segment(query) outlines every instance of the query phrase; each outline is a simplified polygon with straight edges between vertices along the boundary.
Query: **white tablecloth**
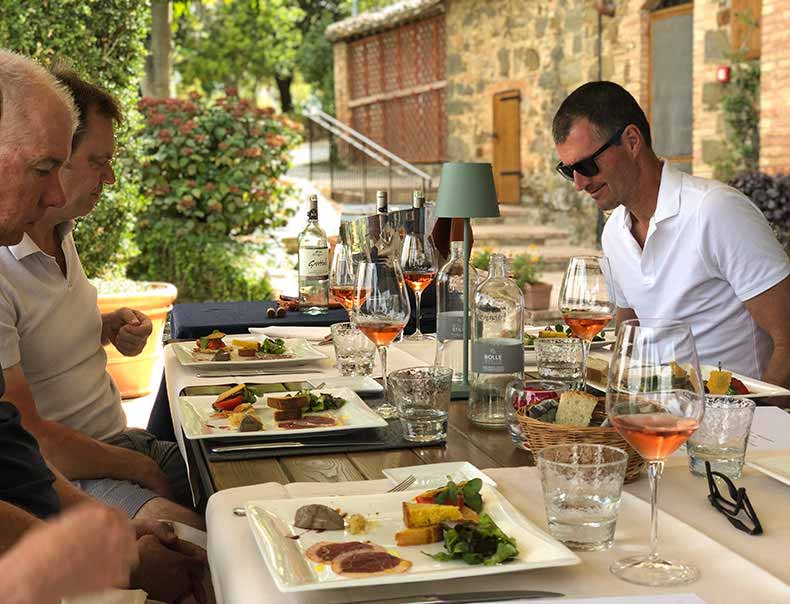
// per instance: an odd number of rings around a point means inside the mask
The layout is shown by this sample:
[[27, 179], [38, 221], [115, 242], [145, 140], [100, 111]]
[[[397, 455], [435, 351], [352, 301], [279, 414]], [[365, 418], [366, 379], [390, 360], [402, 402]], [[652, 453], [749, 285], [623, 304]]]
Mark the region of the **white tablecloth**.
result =
[[[787, 556], [790, 549], [788, 505], [759, 509], [769, 539], [753, 537], [741, 541], [726, 519], [717, 525], [713, 518], [708, 518], [707, 502], [678, 475], [675, 489], [676, 471], [668, 471], [663, 500], [673, 499], [671, 506], [700, 521], [701, 531], [664, 512], [659, 517], [662, 553], [696, 563], [702, 571], [701, 579], [692, 585], [675, 588], [645, 588], [620, 581], [607, 571], [612, 560], [644, 551], [648, 543], [649, 504], [628, 492], [624, 493], [613, 549], [604, 552], [580, 553], [581, 565], [443, 582], [402, 584], [398, 586], [354, 588], [285, 595], [277, 590], [261, 558], [245, 518], [233, 516], [232, 508], [254, 499], [350, 494], [382, 493], [392, 484], [385, 480], [342, 483], [294, 483], [286, 486], [270, 483], [222, 491], [212, 496], [207, 507], [208, 551], [217, 600], [221, 604], [252, 604], [286, 602], [303, 604], [348, 602], [413, 594], [502, 589], [537, 589], [561, 592], [574, 597], [694, 592], [709, 604], [751, 602], [766, 604], [790, 602]], [[498, 483], [501, 492], [528, 518], [542, 528], [547, 529], [538, 469], [525, 467], [494, 469], [485, 471]], [[768, 548], [758, 558], [776, 557], [777, 565], [771, 565], [781, 578], [750, 561], [756, 548]], [[751, 486], [750, 496], [760, 502], [764, 489], [759, 480]], [[728, 542], [738, 553], [711, 539], [711, 534]], [[785, 501], [790, 502], [790, 488], [785, 487]], [[782, 497], [779, 490], [770, 496]]]

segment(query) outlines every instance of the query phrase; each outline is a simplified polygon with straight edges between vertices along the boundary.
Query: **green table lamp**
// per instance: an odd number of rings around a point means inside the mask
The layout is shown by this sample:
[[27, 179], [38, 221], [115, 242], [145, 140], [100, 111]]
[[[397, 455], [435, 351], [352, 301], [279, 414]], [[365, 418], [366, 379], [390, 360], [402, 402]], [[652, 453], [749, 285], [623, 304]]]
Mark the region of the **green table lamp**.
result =
[[463, 388], [468, 390], [469, 382], [469, 349], [469, 286], [468, 261], [470, 254], [470, 218], [500, 217], [492, 167], [490, 163], [451, 162], [443, 164], [435, 212], [436, 217], [451, 218], [463, 218], [464, 223], [464, 263], [464, 316], [463, 335], [464, 341], [463, 364], [464, 368]]

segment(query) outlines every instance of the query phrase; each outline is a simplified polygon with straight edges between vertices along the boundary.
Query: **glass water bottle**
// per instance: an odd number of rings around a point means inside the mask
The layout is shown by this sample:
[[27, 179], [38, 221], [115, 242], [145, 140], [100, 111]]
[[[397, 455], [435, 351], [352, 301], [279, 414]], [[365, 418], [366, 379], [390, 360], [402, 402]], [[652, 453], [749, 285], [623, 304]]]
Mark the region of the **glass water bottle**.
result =
[[503, 428], [507, 425], [506, 410], [506, 385], [514, 379], [523, 379], [524, 371], [523, 333], [524, 315], [524, 301], [522, 292], [515, 282], [507, 277], [505, 256], [494, 253], [490, 259], [488, 278], [478, 285], [474, 293], [472, 308], [472, 344], [470, 386], [470, 396], [467, 412], [468, 420], [481, 427]]
[[[463, 365], [463, 336], [464, 304], [463, 300], [464, 286], [463, 270], [464, 266], [463, 241], [453, 241], [450, 248], [451, 256], [447, 263], [441, 268], [436, 280], [437, 320], [437, 339], [435, 358], [435, 365], [453, 368], [453, 383], [462, 383], [464, 370]], [[479, 279], [477, 269], [468, 262], [470, 302], [471, 310], [471, 298]], [[471, 339], [471, 328], [468, 333]]]

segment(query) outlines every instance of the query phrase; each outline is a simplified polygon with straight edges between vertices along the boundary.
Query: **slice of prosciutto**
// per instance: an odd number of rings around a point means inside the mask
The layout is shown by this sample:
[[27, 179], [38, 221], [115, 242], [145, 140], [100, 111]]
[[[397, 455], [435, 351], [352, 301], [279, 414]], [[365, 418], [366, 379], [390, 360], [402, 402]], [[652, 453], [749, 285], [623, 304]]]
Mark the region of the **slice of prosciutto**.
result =
[[411, 562], [393, 555], [385, 551], [365, 549], [352, 550], [335, 557], [332, 562], [332, 571], [339, 575], [350, 578], [362, 578], [380, 575], [404, 573], [412, 566]]
[[321, 563], [330, 562], [340, 555], [359, 550], [372, 550], [385, 552], [384, 548], [369, 542], [349, 541], [351, 542], [319, 542], [308, 548], [305, 552], [306, 557], [314, 562]]
[[298, 429], [333, 426], [337, 423], [334, 418], [320, 415], [306, 415], [299, 419], [280, 422], [278, 424], [279, 427], [285, 429]]

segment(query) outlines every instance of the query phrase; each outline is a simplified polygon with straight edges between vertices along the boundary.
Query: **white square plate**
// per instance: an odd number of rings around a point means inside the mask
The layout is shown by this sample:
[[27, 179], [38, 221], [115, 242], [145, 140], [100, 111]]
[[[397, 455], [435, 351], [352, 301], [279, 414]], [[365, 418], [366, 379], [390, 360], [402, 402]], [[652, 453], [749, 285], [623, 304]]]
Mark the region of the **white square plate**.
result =
[[383, 469], [382, 473], [396, 485], [411, 475], [415, 476], [415, 481], [410, 489], [420, 489], [424, 491], [441, 487], [447, 484], [447, 476], [457, 483], [479, 477], [485, 484], [494, 487], [498, 486], [491, 478], [469, 462], [443, 462], [445, 463], [427, 464], [413, 466]]
[[[423, 554], [444, 551], [444, 543], [403, 547], [396, 546], [395, 533], [403, 528], [402, 502], [410, 500], [422, 491], [370, 495], [298, 498], [290, 499], [253, 501], [246, 503], [247, 518], [263, 559], [277, 586], [283, 592], [292, 592], [442, 580], [522, 571], [533, 569], [577, 564], [581, 560], [563, 545], [535, 526], [517, 510], [493, 487], [484, 484], [482, 491], [484, 510], [505, 533], [516, 540], [520, 555], [510, 562], [489, 566], [467, 564], [459, 560], [439, 562]], [[366, 539], [385, 548], [390, 552], [413, 563], [406, 573], [353, 579], [336, 575], [331, 569], [331, 564], [316, 564], [306, 558], [304, 552], [315, 543], [323, 541], [338, 542]], [[305, 504], [323, 504], [347, 514], [361, 514], [376, 523], [366, 535], [352, 535], [344, 530], [317, 532], [295, 528], [292, 524], [296, 510]], [[290, 538], [299, 533], [299, 539]]]
[[790, 455], [786, 456], [770, 457], [755, 459], [750, 459], [746, 461], [746, 465], [750, 466], [783, 483], [790, 486]]
[[[216, 400], [217, 396], [180, 396], [176, 407], [181, 425], [188, 439], [255, 437], [261, 440], [294, 435], [336, 433], [359, 429], [385, 427], [388, 423], [369, 408], [359, 396], [349, 388], [322, 388], [316, 392], [327, 393], [344, 398], [348, 402], [337, 410], [321, 412], [316, 414], [330, 416], [336, 418], [340, 424], [334, 426], [294, 429], [279, 428], [273, 418], [274, 410], [266, 405], [268, 394], [258, 398], [254, 405], [265, 430], [250, 432], [241, 432], [229, 426], [227, 419], [209, 419], [213, 412], [212, 403]], [[288, 393], [275, 393], [275, 396], [282, 396]]]
[[[758, 398], [784, 396], [790, 396], [790, 390], [756, 379], [747, 377], [737, 373], [733, 373], [732, 377], [739, 379], [749, 390], [749, 394], [741, 395], [737, 395], [745, 398]], [[700, 368], [704, 380], [708, 380], [711, 371], [718, 369], [713, 366], [701, 365]], [[588, 381], [587, 385], [598, 391], [606, 393], [606, 386], [598, 382]]]
[[[237, 351], [234, 347], [229, 361], [214, 361], [210, 359], [196, 358], [193, 352], [195, 345], [195, 341], [173, 343], [175, 353], [182, 366], [208, 368], [224, 368], [235, 367], [256, 368], [283, 367], [301, 365], [328, 358], [327, 355], [313, 347], [306, 339], [284, 339], [286, 349], [295, 356], [289, 358], [275, 359], [261, 359], [239, 356]], [[222, 339], [229, 347], [233, 339], [240, 340], [262, 342], [266, 337], [261, 335], [240, 334], [238, 335], [227, 335]]]

